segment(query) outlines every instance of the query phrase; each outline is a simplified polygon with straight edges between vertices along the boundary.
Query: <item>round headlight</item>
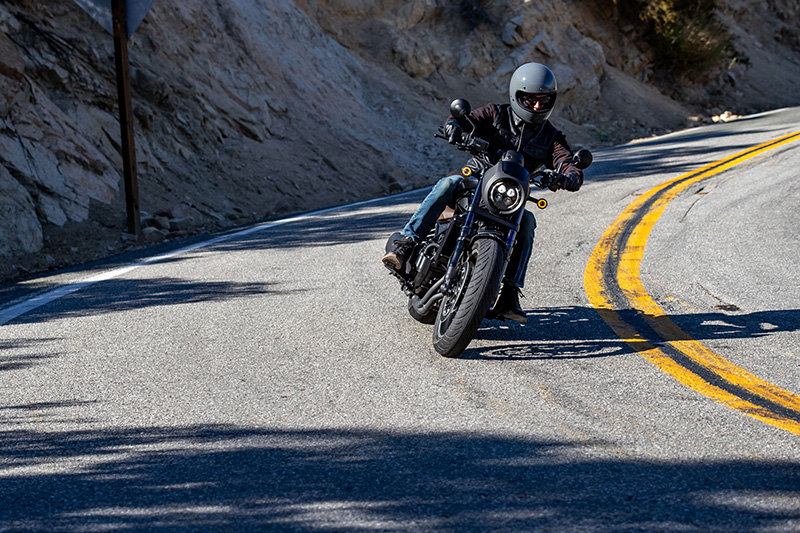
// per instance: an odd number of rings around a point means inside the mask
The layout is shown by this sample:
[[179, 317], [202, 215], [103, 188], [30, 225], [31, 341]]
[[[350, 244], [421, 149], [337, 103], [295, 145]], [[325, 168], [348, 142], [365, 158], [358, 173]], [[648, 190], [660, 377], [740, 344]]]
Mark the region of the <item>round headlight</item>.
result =
[[512, 180], [505, 180], [501, 179], [492, 184], [489, 188], [487, 201], [490, 207], [500, 215], [506, 215], [517, 211], [524, 202], [522, 187], [516, 182]]

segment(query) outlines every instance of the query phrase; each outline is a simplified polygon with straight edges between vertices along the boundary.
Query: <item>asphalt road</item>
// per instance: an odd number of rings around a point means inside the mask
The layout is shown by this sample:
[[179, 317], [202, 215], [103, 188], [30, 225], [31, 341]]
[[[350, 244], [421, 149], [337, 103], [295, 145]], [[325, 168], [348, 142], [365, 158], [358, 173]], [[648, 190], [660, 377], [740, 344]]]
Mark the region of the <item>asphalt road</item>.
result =
[[[425, 191], [272, 223], [132, 265], [92, 266], [2, 290], [8, 301], [0, 305], [0, 531], [218, 530], [357, 531], [800, 531], [800, 434], [793, 430], [800, 417], [791, 404], [800, 391], [800, 283], [797, 276], [800, 139], [754, 155], [687, 187], [668, 203], [649, 234], [636, 275], [663, 317], [636, 311], [637, 300], [620, 288], [611, 310], [635, 327], [665, 319], [686, 334], [679, 339], [645, 333], [645, 341], [621, 337], [588, 296], [587, 267], [604, 235], [624, 211], [663, 182], [800, 129], [800, 109], [791, 109], [597, 152], [579, 193], [545, 193], [551, 206], [539, 212], [536, 244], [524, 291], [528, 326], [488, 321], [459, 360], [440, 358], [431, 348], [431, 327], [412, 321], [398, 285], [379, 262], [386, 236], [403, 225]], [[762, 392], [745, 392], [747, 383], [721, 387], [738, 400], [726, 403], [714, 390], [670, 370], [649, 350], [681, 351], [690, 340], [719, 356], [744, 382], [757, 376]], [[694, 362], [695, 373], [717, 371]], [[764, 421], [771, 412], [786, 423]]]

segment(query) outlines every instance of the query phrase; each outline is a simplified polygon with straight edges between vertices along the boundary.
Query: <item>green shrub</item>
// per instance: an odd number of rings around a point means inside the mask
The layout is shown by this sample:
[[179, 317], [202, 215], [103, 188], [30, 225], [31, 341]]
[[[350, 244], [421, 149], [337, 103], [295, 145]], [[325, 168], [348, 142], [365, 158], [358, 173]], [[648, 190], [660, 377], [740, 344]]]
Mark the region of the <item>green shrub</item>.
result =
[[726, 67], [737, 55], [733, 45], [733, 39], [728, 29], [715, 15], [716, 0], [611, 0], [617, 8], [621, 23], [634, 23], [640, 30], [655, 54], [657, 68], [672, 74], [675, 79], [681, 81], [703, 81]]

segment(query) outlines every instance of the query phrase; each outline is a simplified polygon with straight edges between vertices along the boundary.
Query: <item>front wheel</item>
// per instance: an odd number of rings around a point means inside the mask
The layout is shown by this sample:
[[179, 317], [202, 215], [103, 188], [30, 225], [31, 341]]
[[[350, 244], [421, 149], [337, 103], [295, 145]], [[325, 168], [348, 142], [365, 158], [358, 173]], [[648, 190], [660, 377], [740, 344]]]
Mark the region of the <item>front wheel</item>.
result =
[[465, 349], [476, 333], [484, 317], [494, 301], [496, 289], [499, 285], [504, 261], [502, 245], [494, 239], [484, 238], [474, 242], [460, 260], [456, 284], [453, 294], [444, 298], [440, 305], [434, 328], [433, 339], [434, 348], [441, 355], [447, 357], [456, 357]]

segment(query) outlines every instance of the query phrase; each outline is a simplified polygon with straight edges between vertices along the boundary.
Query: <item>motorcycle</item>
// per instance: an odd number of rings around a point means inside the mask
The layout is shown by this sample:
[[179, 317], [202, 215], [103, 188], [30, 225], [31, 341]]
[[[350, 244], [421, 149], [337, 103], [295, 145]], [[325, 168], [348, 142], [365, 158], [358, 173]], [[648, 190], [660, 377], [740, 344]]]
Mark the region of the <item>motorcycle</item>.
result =
[[[544, 189], [561, 182], [565, 177], [557, 170], [541, 169], [531, 174], [523, 167], [523, 155], [511, 149], [501, 154], [488, 154], [489, 142], [464, 132], [454, 143], [458, 149], [469, 153], [472, 157], [469, 165], [462, 170], [463, 178], [453, 196], [454, 209], [445, 211], [434, 228], [412, 251], [402, 270], [388, 269], [400, 282], [402, 290], [408, 297], [408, 310], [411, 316], [420, 322], [434, 325], [433, 348], [444, 357], [456, 357], [462, 353], [474, 337], [484, 318], [497, 318], [494, 307], [501, 291], [503, 277], [513, 250], [526, 202], [531, 201], [541, 209], [547, 208], [547, 199], [531, 197], [531, 185]], [[450, 111], [453, 118], [471, 123], [473, 133], [476, 128], [469, 118], [470, 106], [466, 100], [458, 99], [451, 102]], [[579, 169], [591, 165], [592, 155], [588, 150], [579, 150], [572, 160]], [[394, 242], [402, 237], [400, 233], [394, 233], [385, 247], [388, 253]], [[446, 139], [440, 126], [436, 137]]]

